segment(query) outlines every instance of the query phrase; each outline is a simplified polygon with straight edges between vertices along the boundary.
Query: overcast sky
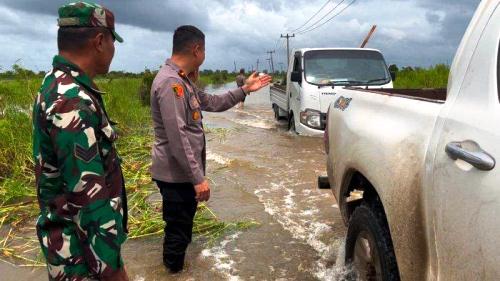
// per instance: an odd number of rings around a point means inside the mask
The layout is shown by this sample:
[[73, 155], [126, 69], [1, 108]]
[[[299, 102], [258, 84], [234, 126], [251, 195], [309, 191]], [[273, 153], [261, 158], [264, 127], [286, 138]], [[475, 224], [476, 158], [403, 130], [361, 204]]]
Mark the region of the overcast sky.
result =
[[[170, 55], [172, 46], [172, 33], [177, 26], [185, 24], [195, 25], [205, 32], [207, 57], [203, 69], [224, 69], [233, 70], [235, 61], [238, 68], [256, 66], [256, 60], [260, 60], [260, 71], [268, 66], [266, 51], [276, 49], [275, 60], [277, 70], [285, 60], [285, 40], [279, 38], [281, 34], [292, 31], [301, 26], [325, 4], [326, 0], [135, 0], [103, 0], [98, 2], [115, 12], [117, 32], [126, 40], [123, 44], [117, 43], [116, 54], [111, 69], [138, 72], [146, 68], [155, 69]], [[353, 0], [333, 0], [328, 3], [322, 11], [305, 26], [302, 31], [322, 18], [314, 27], [324, 22], [345, 8], [343, 12], [326, 24], [312, 31], [301, 34], [290, 40], [291, 48], [310, 47], [358, 47], [373, 24], [377, 24], [378, 28], [368, 46], [382, 50], [389, 64], [420, 66], [427, 66], [439, 63], [451, 63], [455, 51], [479, 0], [356, 0], [351, 6], [347, 7]], [[22, 66], [38, 71], [50, 69], [51, 57], [56, 54], [57, 10], [60, 5], [69, 1], [53, 0], [48, 1], [30, 0], [0, 0], [0, 66], [4, 71], [19, 59]]]

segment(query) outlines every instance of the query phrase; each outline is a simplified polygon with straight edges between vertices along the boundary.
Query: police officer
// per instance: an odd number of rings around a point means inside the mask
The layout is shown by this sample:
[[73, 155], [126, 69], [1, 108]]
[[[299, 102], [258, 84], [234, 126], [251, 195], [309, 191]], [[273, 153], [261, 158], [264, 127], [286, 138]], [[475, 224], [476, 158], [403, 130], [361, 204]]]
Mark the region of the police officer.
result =
[[[237, 74], [236, 80], [236, 84], [238, 88], [244, 86], [246, 78], [245, 75], [245, 70], [242, 68], [241, 68], [238, 75]], [[243, 109], [244, 105], [244, 101], [243, 101], [239, 103], [239, 107]]]
[[205, 178], [206, 164], [206, 144], [202, 121], [202, 111], [218, 112], [227, 110], [243, 100], [245, 96], [264, 87], [270, 83], [271, 77], [267, 75], [259, 76], [255, 73], [248, 78], [245, 85], [221, 95], [210, 95], [198, 89], [193, 82], [198, 78], [198, 70], [205, 58], [205, 36], [199, 29], [193, 26], [181, 26], [175, 30], [173, 38], [173, 53], [171, 58], [166, 61], [153, 81], [151, 92], [151, 106], [155, 137], [152, 153], [152, 176], [160, 189], [163, 199], [163, 218], [166, 222], [163, 255], [163, 260], [166, 267], [173, 273], [180, 272], [183, 268], [186, 248], [191, 241], [193, 220], [197, 207], [197, 202], [207, 201], [210, 196], [210, 186]]
[[113, 13], [100, 5], [79, 2], [62, 6], [59, 10], [58, 50], [59, 54], [53, 58], [53, 69], [46, 75], [36, 99], [33, 111], [33, 152], [35, 160], [36, 180], [40, 214], [36, 224], [37, 235], [47, 264], [49, 280], [128, 280], [121, 255], [121, 245], [126, 239], [126, 200], [120, 162], [114, 143], [117, 136], [107, 113], [99, 90], [92, 80], [96, 75], [107, 73], [114, 54], [114, 41], [123, 42], [122, 38], [115, 32]]

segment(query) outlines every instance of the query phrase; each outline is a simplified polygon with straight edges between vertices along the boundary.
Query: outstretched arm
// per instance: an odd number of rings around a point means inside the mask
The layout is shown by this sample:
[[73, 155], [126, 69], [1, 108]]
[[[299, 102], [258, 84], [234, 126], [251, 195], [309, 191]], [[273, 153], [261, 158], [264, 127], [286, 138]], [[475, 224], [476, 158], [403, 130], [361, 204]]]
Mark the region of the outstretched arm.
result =
[[[212, 112], [219, 112], [227, 110], [244, 100], [245, 96], [262, 88], [268, 85], [271, 81], [272, 77], [268, 75], [259, 76], [257, 73], [253, 73], [246, 81], [244, 86], [240, 88], [233, 90], [221, 95], [211, 95], [203, 91], [198, 91], [198, 96], [200, 100], [200, 105], [202, 110]], [[198, 70], [189, 74], [189, 78], [193, 81], [196, 81], [198, 78]]]

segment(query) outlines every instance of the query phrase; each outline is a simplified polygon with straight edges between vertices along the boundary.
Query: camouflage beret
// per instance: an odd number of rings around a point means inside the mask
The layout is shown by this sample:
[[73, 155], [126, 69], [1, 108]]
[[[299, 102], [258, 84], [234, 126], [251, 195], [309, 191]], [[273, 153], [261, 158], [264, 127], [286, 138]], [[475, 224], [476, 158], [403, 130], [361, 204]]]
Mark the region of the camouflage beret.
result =
[[115, 31], [115, 23], [114, 14], [106, 8], [97, 4], [85, 2], [74, 2], [61, 6], [58, 11], [59, 16], [58, 21], [58, 27], [104, 27], [109, 29], [118, 42], [123, 42], [123, 39]]

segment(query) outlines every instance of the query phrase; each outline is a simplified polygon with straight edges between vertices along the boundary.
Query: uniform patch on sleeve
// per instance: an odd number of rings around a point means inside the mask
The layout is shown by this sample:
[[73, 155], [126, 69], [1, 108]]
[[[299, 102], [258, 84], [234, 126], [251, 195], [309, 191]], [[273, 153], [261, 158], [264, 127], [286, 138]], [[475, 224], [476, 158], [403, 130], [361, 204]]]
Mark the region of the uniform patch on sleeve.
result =
[[174, 93], [177, 98], [183, 98], [184, 96], [184, 89], [182, 85], [177, 83], [176, 83], [172, 85], [172, 89]]
[[96, 143], [87, 149], [78, 144], [75, 144], [74, 149], [74, 153], [75, 157], [81, 160], [86, 163], [90, 163], [97, 155], [98, 154], [98, 150], [97, 143]]

